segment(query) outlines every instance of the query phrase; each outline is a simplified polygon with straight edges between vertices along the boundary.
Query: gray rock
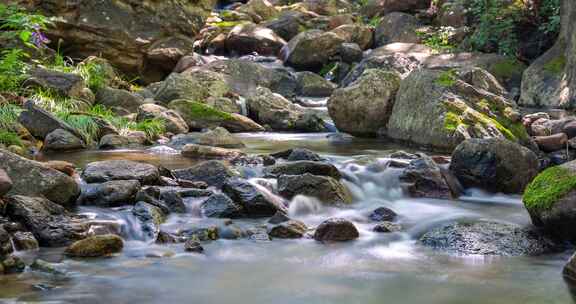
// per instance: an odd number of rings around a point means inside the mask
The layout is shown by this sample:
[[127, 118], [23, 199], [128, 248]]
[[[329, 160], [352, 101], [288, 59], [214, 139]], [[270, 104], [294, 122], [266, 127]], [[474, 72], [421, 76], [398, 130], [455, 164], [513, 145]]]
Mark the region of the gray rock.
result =
[[240, 55], [256, 53], [263, 56], [276, 56], [280, 50], [287, 42], [279, 36], [271, 29], [251, 23], [237, 24], [228, 34], [226, 41], [226, 47], [230, 53]]
[[23, 158], [19, 156], [0, 149], [0, 169], [4, 170], [13, 182], [13, 187], [7, 194], [12, 195], [42, 196], [57, 204], [68, 206], [73, 205], [80, 194], [80, 187], [73, 178], [61, 172], [46, 167], [41, 163]]
[[166, 217], [166, 213], [160, 208], [154, 205], [144, 202], [137, 202], [132, 211], [133, 215], [140, 221], [144, 239], [153, 240], [157, 239], [158, 235], [160, 231], [160, 225], [165, 221]]
[[313, 197], [327, 205], [343, 205], [350, 204], [354, 201], [348, 188], [343, 184], [334, 178], [327, 176], [318, 176], [307, 173], [302, 175], [281, 175], [278, 179], [278, 190], [279, 194], [291, 200], [295, 195], [303, 195]]
[[375, 31], [375, 45], [378, 47], [396, 42], [409, 43], [419, 43], [421, 39], [417, 34], [416, 31], [420, 26], [419, 22], [417, 18], [409, 14], [398, 12], [393, 12], [383, 17], [380, 22]]
[[296, 161], [278, 164], [264, 168], [264, 172], [265, 176], [276, 177], [283, 175], [299, 175], [303, 174], [308, 173], [315, 175], [333, 177], [331, 178], [340, 179], [342, 176], [338, 169], [333, 165], [328, 163], [316, 161]]
[[49, 151], [69, 151], [82, 149], [86, 148], [84, 142], [79, 138], [73, 134], [68, 131], [61, 129], [56, 129], [48, 134], [45, 139], [43, 149]]
[[284, 222], [280, 223], [268, 228], [268, 233], [271, 238], [292, 239], [300, 238], [304, 236], [307, 232], [308, 228], [303, 222], [295, 220], [291, 220]]
[[374, 232], [383, 233], [397, 232], [401, 230], [403, 228], [399, 224], [386, 221], [385, 221], [376, 225], [373, 229]]
[[25, 231], [17, 231], [12, 234], [12, 242], [16, 250], [21, 251], [25, 251], [36, 250], [39, 248], [39, 244], [35, 237], [34, 237], [33, 233]]
[[449, 185], [445, 179], [441, 168], [435, 163], [433, 159], [421, 152], [418, 159], [412, 160], [406, 168], [402, 172], [399, 178], [402, 184], [404, 190], [410, 197], [423, 198], [452, 199], [453, 195]]
[[207, 217], [226, 218], [237, 218], [242, 216], [242, 207], [233, 201], [227, 196], [223, 194], [214, 194], [202, 203], [200, 208], [203, 215]]
[[132, 205], [136, 203], [136, 195], [140, 189], [141, 185], [139, 181], [135, 180], [115, 180], [99, 184], [88, 184], [86, 185], [81, 197], [81, 201], [83, 204], [94, 205], [104, 207], [115, 207], [125, 205]]
[[285, 159], [289, 161], [323, 161], [322, 157], [316, 153], [310, 150], [302, 148], [295, 148], [286, 150], [270, 154], [271, 157]]
[[122, 238], [116, 235], [109, 234], [107, 235], [103, 235], [93, 236], [76, 242], [69, 246], [65, 251], [65, 255], [72, 257], [86, 258], [89, 257], [103, 257], [112, 255], [121, 252], [124, 246], [124, 242]]
[[314, 236], [314, 240], [322, 242], [335, 242], [348, 241], [356, 239], [359, 237], [359, 233], [357, 229], [353, 223], [345, 219], [341, 218], [332, 218], [327, 220], [322, 223], [317, 227]]
[[394, 221], [397, 217], [397, 213], [392, 210], [386, 207], [380, 207], [371, 212], [369, 216], [369, 218], [373, 221], [379, 222], [384, 221]]
[[125, 160], [112, 160], [110, 161], [101, 161], [88, 164], [82, 174], [83, 179], [89, 183], [100, 183], [115, 180], [137, 180], [144, 185], [152, 185], [157, 183], [160, 176], [158, 168], [156, 166], [148, 164]]
[[264, 192], [246, 180], [239, 178], [235, 178], [231, 179], [228, 179], [222, 188], [222, 191], [236, 203], [242, 206], [243, 212], [247, 217], [268, 217], [272, 216], [278, 212], [286, 213], [287, 211], [282, 201], [278, 201], [277, 198], [269, 193]]
[[116, 109], [121, 109], [130, 113], [135, 113], [141, 105], [145, 104], [147, 102], [142, 97], [138, 95], [125, 90], [106, 87], [98, 90], [96, 96], [96, 100], [98, 104], [101, 104], [116, 111], [117, 113], [121, 114], [125, 114], [125, 112]]
[[191, 240], [188, 240], [184, 245], [184, 250], [188, 252], [199, 253], [203, 253], [204, 251], [204, 249], [199, 242]]
[[424, 234], [419, 241], [422, 245], [436, 249], [443, 250], [456, 254], [463, 255], [487, 255], [510, 256], [531, 256], [540, 255], [552, 252], [556, 247], [552, 241], [541, 235], [536, 231], [513, 224], [498, 223], [492, 222], [455, 222], [448, 223], [432, 229]]
[[13, 186], [13, 182], [12, 181], [6, 172], [2, 169], [0, 169], [0, 197], [4, 196], [6, 194], [11, 190]]
[[334, 90], [337, 86], [316, 73], [306, 71], [304, 72], [300, 72], [296, 74], [299, 90], [298, 89], [299, 95], [313, 97], [327, 97], [331, 95]]
[[288, 65], [298, 69], [314, 69], [321, 68], [324, 64], [328, 63], [331, 58], [337, 54], [338, 48], [341, 44], [347, 42], [335, 33], [329, 32], [325, 32], [318, 30], [311, 30], [300, 33], [289, 41], [287, 45], [281, 50], [281, 56], [286, 65]]
[[102, 137], [99, 142], [98, 148], [102, 150], [107, 150], [133, 148], [142, 148], [142, 142], [137, 138], [129, 136], [125, 136], [114, 134], [107, 134]]
[[65, 96], [74, 97], [83, 97], [83, 91], [86, 87], [83, 79], [80, 75], [72, 73], [66, 73], [53, 70], [49, 70], [41, 68], [35, 68], [30, 71], [30, 76], [24, 83], [25, 86], [32, 86], [54, 91]]
[[63, 129], [75, 135], [79, 138], [81, 137], [76, 130], [66, 123], [56, 117], [51, 113], [41, 108], [36, 106], [32, 100], [30, 100], [25, 103], [24, 107], [25, 111], [21, 112], [18, 120], [34, 137], [43, 139], [52, 132], [58, 129]]
[[187, 124], [185, 120], [176, 111], [165, 108], [159, 105], [153, 104], [144, 104], [139, 107], [137, 111], [137, 115], [136, 120], [140, 122], [145, 120], [156, 119], [163, 121], [165, 123], [166, 131], [167, 132], [175, 134], [180, 134], [187, 133], [189, 129]]
[[210, 186], [221, 188], [228, 178], [237, 176], [237, 173], [231, 170], [229, 166], [219, 161], [211, 160], [213, 161], [206, 161], [189, 168], [183, 169], [179, 169], [172, 171], [176, 178], [185, 180], [206, 182]]

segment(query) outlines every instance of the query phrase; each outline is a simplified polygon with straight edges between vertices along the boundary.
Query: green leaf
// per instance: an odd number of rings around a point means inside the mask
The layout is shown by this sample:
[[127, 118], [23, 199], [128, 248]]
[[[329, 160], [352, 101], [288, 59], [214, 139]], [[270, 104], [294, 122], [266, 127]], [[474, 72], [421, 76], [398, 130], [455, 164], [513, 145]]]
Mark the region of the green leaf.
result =
[[29, 42], [32, 35], [32, 32], [30, 31], [21, 31], [19, 35], [20, 40], [23, 42]]

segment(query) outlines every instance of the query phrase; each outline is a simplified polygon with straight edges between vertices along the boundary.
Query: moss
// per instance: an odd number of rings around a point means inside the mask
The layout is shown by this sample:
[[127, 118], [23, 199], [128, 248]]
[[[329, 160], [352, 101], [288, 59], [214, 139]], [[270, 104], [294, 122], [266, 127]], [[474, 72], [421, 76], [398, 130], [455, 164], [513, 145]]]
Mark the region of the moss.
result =
[[576, 189], [576, 174], [565, 168], [557, 165], [556, 167], [548, 168], [537, 176], [528, 186], [523, 196], [523, 201], [525, 206], [529, 211], [546, 210], [550, 209], [556, 202], [573, 189]]
[[188, 118], [196, 119], [209, 120], [216, 120], [223, 121], [232, 120], [233, 118], [231, 114], [217, 110], [210, 106], [199, 102], [189, 101], [178, 101], [175, 106]]
[[499, 79], [509, 79], [517, 75], [521, 74], [524, 68], [522, 63], [521, 63], [515, 59], [507, 59], [493, 65], [490, 72]]
[[565, 58], [564, 54], [553, 59], [547, 63], [543, 66], [544, 70], [550, 73], [555, 74], [560, 74], [565, 71], [566, 61], [566, 56]]
[[8, 131], [0, 130], [0, 144], [2, 144], [6, 146], [16, 146], [23, 147], [22, 142], [20, 138], [16, 133]]
[[448, 70], [440, 73], [438, 77], [435, 81], [436, 84], [443, 87], [450, 87], [455, 84], [455, 83], [457, 79], [457, 75], [455, 70]]
[[248, 23], [245, 21], [223, 21], [221, 22], [212, 23], [209, 25], [216, 26], [222, 28], [231, 28], [241, 24]]
[[450, 111], [446, 113], [444, 121], [444, 126], [445, 130], [452, 132], [455, 132], [459, 126], [464, 124], [462, 120], [458, 114]]

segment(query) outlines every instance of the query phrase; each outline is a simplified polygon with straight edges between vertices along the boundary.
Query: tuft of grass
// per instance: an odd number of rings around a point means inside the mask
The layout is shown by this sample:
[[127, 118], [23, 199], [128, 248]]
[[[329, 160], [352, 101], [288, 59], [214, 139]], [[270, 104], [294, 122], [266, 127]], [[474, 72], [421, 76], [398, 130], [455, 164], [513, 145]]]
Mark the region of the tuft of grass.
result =
[[73, 113], [66, 111], [56, 112], [56, 116], [64, 121], [69, 125], [80, 133], [84, 142], [89, 143], [93, 143], [99, 136], [100, 131], [100, 127], [92, 116]]
[[76, 71], [85, 80], [88, 87], [94, 92], [106, 86], [108, 82], [108, 77], [107, 72], [105, 67], [97, 62], [92, 61], [81, 64], [77, 66]]
[[14, 132], [5, 130], [0, 130], [0, 144], [2, 144], [8, 147], [14, 145], [22, 147], [23, 145], [21, 140], [18, 134]]
[[542, 172], [529, 184], [524, 193], [523, 198], [524, 205], [530, 212], [548, 210], [560, 199], [569, 192], [576, 189], [576, 174], [570, 170], [561, 166], [558, 166], [549, 168]]
[[15, 131], [18, 124], [18, 118], [23, 109], [15, 105], [9, 104], [0, 104], [0, 130], [7, 131]]
[[156, 139], [165, 133], [166, 128], [165, 126], [165, 122], [159, 119], [148, 119], [143, 121], [135, 123], [132, 128], [136, 131], [143, 131], [146, 135], [149, 140], [152, 140]]

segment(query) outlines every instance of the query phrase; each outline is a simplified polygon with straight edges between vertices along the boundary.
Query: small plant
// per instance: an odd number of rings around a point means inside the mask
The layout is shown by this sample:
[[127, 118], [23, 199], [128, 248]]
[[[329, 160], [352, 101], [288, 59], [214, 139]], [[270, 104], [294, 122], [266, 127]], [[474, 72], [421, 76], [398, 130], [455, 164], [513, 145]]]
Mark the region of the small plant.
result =
[[18, 91], [24, 78], [25, 73], [27, 69], [27, 65], [24, 63], [23, 59], [27, 57], [27, 55], [23, 50], [19, 49], [8, 49], [0, 52], [0, 92], [14, 92]]
[[457, 79], [457, 72], [453, 69], [441, 72], [437, 79], [435, 81], [436, 84], [443, 87], [450, 87], [456, 83]]
[[19, 123], [18, 122], [18, 118], [23, 109], [15, 105], [7, 104], [0, 104], [0, 130], [7, 131], [16, 131], [16, 127]]
[[136, 131], [143, 131], [146, 135], [149, 140], [153, 140], [165, 133], [165, 122], [159, 119], [148, 119], [137, 123], [132, 127]]
[[438, 28], [434, 28], [430, 31], [416, 31], [417, 36], [421, 38], [423, 44], [431, 48], [437, 53], [453, 52], [457, 47], [450, 42], [450, 38], [451, 32], [454, 29], [450, 27], [440, 27]]
[[107, 82], [107, 76], [106, 72], [105, 67], [97, 62], [90, 61], [85, 63], [79, 64], [76, 69], [77, 73], [84, 78], [88, 87], [94, 92], [106, 86]]
[[19, 136], [19, 135], [12, 131], [0, 130], [0, 144], [2, 144], [8, 147], [13, 145], [18, 146], [23, 146], [22, 142]]
[[9, 39], [18, 39], [27, 46], [31, 48], [41, 49], [46, 47], [46, 44], [50, 42], [45, 36], [42, 31], [44, 31], [51, 22], [47, 17], [27, 12], [20, 8], [12, 5], [0, 4], [0, 30], [2, 30], [2, 37]]

